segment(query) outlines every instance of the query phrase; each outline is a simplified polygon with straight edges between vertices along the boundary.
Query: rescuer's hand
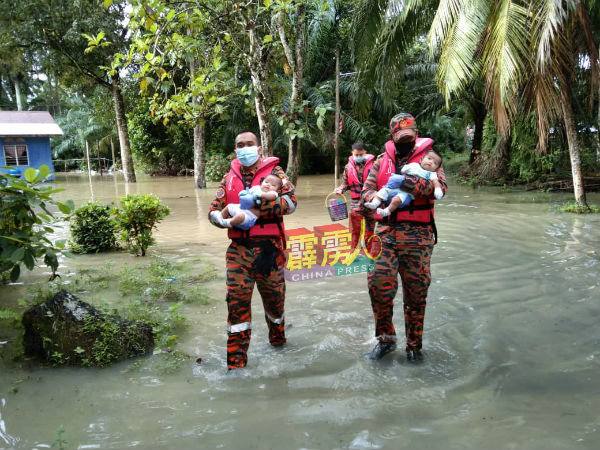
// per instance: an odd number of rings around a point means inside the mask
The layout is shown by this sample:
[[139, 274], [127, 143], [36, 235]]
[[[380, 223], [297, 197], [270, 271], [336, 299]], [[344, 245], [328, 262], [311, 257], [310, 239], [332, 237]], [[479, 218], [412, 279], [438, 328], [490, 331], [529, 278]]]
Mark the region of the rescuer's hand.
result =
[[245, 188], [247, 189], [239, 194], [240, 208], [246, 210], [252, 209], [254, 207], [255, 195], [251, 194], [248, 188]]

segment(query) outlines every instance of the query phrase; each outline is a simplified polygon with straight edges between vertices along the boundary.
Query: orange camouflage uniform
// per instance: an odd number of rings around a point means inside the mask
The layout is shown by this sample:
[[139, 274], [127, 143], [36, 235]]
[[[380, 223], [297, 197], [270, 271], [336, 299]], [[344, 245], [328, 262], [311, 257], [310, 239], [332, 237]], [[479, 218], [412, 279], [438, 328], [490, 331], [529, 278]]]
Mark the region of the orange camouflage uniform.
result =
[[[374, 232], [382, 239], [382, 251], [380, 257], [374, 261], [375, 267], [368, 275], [368, 288], [375, 320], [375, 335], [380, 342], [396, 342], [395, 328], [392, 321], [394, 301], [398, 288], [398, 273], [402, 282], [406, 344], [406, 351], [421, 350], [427, 292], [431, 281], [430, 266], [431, 257], [436, 238], [433, 224], [426, 223], [404, 222], [392, 223], [381, 221]], [[433, 198], [434, 188], [429, 180], [413, 176], [407, 176], [401, 188], [417, 197]], [[363, 187], [362, 198], [364, 202], [371, 201], [381, 186], [376, 185], [383, 154], [377, 158]], [[447, 186], [443, 168], [439, 167], [437, 174], [445, 196]], [[396, 173], [408, 162], [410, 155], [396, 160]]]
[[[265, 236], [240, 239], [233, 239], [226, 253], [226, 265], [227, 275], [226, 284], [228, 313], [227, 368], [232, 369], [247, 366], [247, 353], [251, 336], [251, 301], [255, 283], [263, 301], [265, 317], [269, 330], [269, 342], [276, 347], [286, 343], [284, 311], [285, 291], [284, 267], [285, 261], [283, 235], [277, 236]], [[263, 201], [260, 206], [260, 216], [268, 218], [280, 217], [292, 213], [295, 209], [297, 202], [294, 186], [289, 182], [282, 168], [276, 165], [271, 173], [281, 178], [284, 183], [279, 193], [279, 197], [272, 201]], [[253, 268], [253, 264], [265, 249], [263, 245], [267, 240], [277, 248], [276, 267], [266, 276]], [[227, 205], [226, 197], [227, 175], [225, 175], [210, 206], [210, 211], [221, 210]], [[243, 185], [250, 186], [260, 162], [251, 169], [242, 166]]]

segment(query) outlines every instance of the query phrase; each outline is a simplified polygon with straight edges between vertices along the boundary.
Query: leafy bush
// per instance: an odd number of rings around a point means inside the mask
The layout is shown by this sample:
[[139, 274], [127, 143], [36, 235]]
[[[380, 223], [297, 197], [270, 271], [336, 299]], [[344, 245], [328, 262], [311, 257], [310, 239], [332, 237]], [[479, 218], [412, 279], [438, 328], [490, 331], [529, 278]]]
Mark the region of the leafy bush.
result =
[[193, 167], [193, 131], [188, 127], [173, 121], [166, 126], [152, 117], [149, 113], [150, 107], [148, 101], [137, 101], [133, 110], [127, 115], [131, 146], [136, 162], [136, 167], [142, 167], [146, 172], [154, 174], [176, 175], [184, 169]]
[[212, 181], [221, 181], [224, 175], [229, 171], [231, 162], [235, 157], [235, 153], [232, 153], [226, 156], [220, 154], [212, 155], [207, 158], [205, 169], [205, 173], [207, 180]]
[[137, 194], [135, 195], [129, 195], [120, 198], [120, 208], [112, 208], [117, 227], [121, 232], [121, 239], [132, 253], [145, 256], [147, 248], [155, 243], [155, 241], [152, 235], [152, 230], [162, 219], [170, 214], [169, 208], [161, 202], [159, 198], [152, 194]]
[[44, 262], [52, 271], [52, 278], [54, 278], [59, 265], [57, 255], [65, 247], [64, 241], [60, 240], [53, 243], [45, 236], [55, 230], [49, 225], [55, 220], [55, 216], [49, 209], [51, 205], [56, 206], [63, 214], [70, 214], [74, 207], [73, 202], [69, 200], [65, 203], [58, 202], [51, 197], [59, 191], [42, 185], [51, 172], [47, 166], [43, 165], [37, 170], [29, 167], [24, 174], [24, 179], [19, 179], [7, 174], [0, 173], [0, 272], [5, 278], [7, 273], [11, 281], [15, 281], [20, 277], [22, 263], [29, 270], [33, 269], [38, 258], [44, 257]]
[[115, 233], [115, 224], [111, 217], [111, 207], [94, 202], [83, 206], [77, 209], [71, 217], [70, 223], [72, 239], [72, 250], [78, 253], [96, 253], [111, 250], [117, 248], [117, 243]]
[[449, 116], [441, 115], [429, 120], [425, 120], [419, 125], [420, 135], [432, 138], [435, 142], [435, 147], [437, 151], [445, 155], [454, 152], [462, 152], [465, 148], [465, 143], [464, 130], [460, 129], [462, 124], [456, 120], [457, 124]]

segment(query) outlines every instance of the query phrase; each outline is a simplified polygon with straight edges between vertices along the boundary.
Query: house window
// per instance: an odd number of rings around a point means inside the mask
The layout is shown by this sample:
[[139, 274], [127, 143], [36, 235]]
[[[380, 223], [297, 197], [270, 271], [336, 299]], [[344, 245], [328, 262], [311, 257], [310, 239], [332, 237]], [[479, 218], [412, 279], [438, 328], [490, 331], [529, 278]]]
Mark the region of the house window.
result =
[[26, 145], [4, 145], [5, 166], [29, 166], [28, 150]]

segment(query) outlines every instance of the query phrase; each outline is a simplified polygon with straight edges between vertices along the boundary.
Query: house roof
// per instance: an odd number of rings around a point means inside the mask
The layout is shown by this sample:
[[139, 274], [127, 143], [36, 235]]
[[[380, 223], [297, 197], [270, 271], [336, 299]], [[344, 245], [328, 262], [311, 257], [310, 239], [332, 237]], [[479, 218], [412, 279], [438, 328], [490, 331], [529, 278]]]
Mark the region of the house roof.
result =
[[0, 136], [59, 136], [63, 135], [62, 130], [47, 111], [0, 111]]

